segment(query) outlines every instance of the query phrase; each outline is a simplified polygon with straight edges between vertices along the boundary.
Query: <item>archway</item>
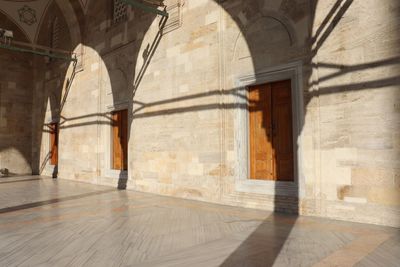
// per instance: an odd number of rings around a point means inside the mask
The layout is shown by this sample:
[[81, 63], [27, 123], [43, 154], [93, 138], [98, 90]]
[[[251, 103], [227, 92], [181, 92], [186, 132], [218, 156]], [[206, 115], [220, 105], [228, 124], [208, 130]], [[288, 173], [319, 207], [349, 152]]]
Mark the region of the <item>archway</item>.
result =
[[[131, 116], [129, 122], [130, 143], [128, 188], [187, 198], [242, 205], [248, 205], [255, 193], [246, 187], [244, 192], [234, 188], [238, 176], [235, 164], [239, 161], [228, 159], [241, 143], [236, 143], [232, 130], [237, 126], [236, 111], [248, 109], [237, 100], [247, 91], [234, 83], [243, 76], [254, 75], [256, 84], [260, 82], [258, 74], [276, 72], [270, 68], [277, 65], [286, 70], [288, 63], [301, 60], [307, 63], [310, 50], [306, 41], [310, 22], [302, 16], [313, 12], [295, 13], [288, 8], [287, 15], [277, 7], [261, 6], [257, 3], [221, 4], [209, 1], [201, 8], [194, 2], [187, 2], [190, 24], [183, 24], [179, 30], [167, 33], [162, 37], [161, 41], [157, 39], [159, 20], [154, 16], [135, 10], [134, 16], [136, 20], [128, 20], [125, 24], [110, 26], [101, 10], [107, 10], [107, 3], [90, 3], [85, 28], [85, 47], [88, 54], [85, 68], [99, 75], [89, 88], [86, 93], [73, 86], [69, 96], [76, 99], [82, 96], [90, 110], [82, 114], [78, 101], [65, 109], [65, 122], [61, 129], [65, 135], [69, 131], [77, 133], [77, 127], [82, 127], [79, 141], [90, 147], [100, 143], [107, 150], [95, 158], [88, 159], [81, 155], [80, 147], [75, 146], [74, 161], [89, 161], [88, 166], [98, 164], [97, 173], [107, 173], [110, 119], [108, 114], [114, 110], [129, 109]], [[258, 194], [260, 201], [259, 207], [298, 212], [298, 186], [274, 190], [269, 182], [266, 186], [271, 188], [269, 194]], [[255, 239], [252, 235], [236, 252], [232, 251], [232, 258]], [[90, 90], [100, 97], [100, 104], [92, 102], [88, 97]], [[294, 218], [282, 232], [283, 239], [290, 234]], [[175, 177], [170, 174], [172, 166], [183, 171]], [[208, 19], [206, 24], [202, 18], [189, 9], [196, 9]], [[93, 173], [79, 175], [80, 180], [92, 179]], [[70, 174], [60, 165], [60, 173], [67, 177], [75, 174]], [[136, 77], [146, 69], [139, 84]], [[202, 162], [204, 157], [214, 158], [209, 162]], [[299, 17], [292, 21], [290, 12]], [[203, 172], [204, 180], [195, 179]], [[152, 56], [151, 64], [147, 66], [148, 56]], [[153, 55], [150, 47], [157, 47]], [[198, 124], [190, 124], [196, 117]], [[277, 254], [270, 258], [272, 264], [275, 259]], [[115, 187], [117, 180], [110, 180]], [[283, 243], [277, 245], [278, 252]], [[108, 183], [103, 180], [94, 182]], [[285, 195], [289, 189], [291, 195]], [[265, 227], [265, 221], [259, 227]], [[174, 35], [179, 31], [180, 37]], [[183, 178], [185, 174], [191, 179]], [[266, 220], [274, 220], [272, 216]], [[74, 82], [79, 83], [78, 77]]]
[[[254, 200], [251, 190], [240, 183], [237, 187], [236, 149], [244, 144], [236, 141], [236, 133], [238, 117], [234, 111], [245, 109], [238, 100], [243, 97], [243, 86], [235, 83], [250, 80], [252, 84], [263, 81], [257, 74], [271, 75], [291, 69], [295, 69], [297, 65], [287, 64], [297, 60], [302, 62], [303, 89], [308, 90], [302, 94], [309, 123], [315, 123], [315, 132], [321, 127], [319, 97], [347, 91], [354, 91], [398, 85], [398, 78], [389, 75], [383, 79], [353, 84], [353, 80], [343, 85], [329, 85], [335, 77], [346, 77], [351, 72], [397, 64], [398, 57], [370, 63], [351, 66], [321, 62], [316, 59], [316, 51], [322, 47], [353, 1], [336, 1], [319, 21], [320, 27], [313, 26], [316, 1], [310, 6], [290, 5], [290, 1], [277, 1], [273, 4], [247, 3], [243, 1], [217, 3], [210, 1], [200, 10], [208, 23], [193, 15], [189, 18], [192, 25], [182, 25], [181, 31], [195, 25], [199, 29], [174, 40], [174, 31], [163, 37], [139, 86], [134, 82], [149, 54], [147, 47], [151, 47], [158, 29], [155, 17], [137, 11], [134, 19], [122, 25], [109, 27], [100, 10], [105, 10], [103, 3], [90, 6], [87, 20], [78, 16], [79, 26], [85, 36], [84, 43], [87, 47], [88, 61], [85, 68], [100, 73], [99, 79], [80, 80], [80, 85], [85, 87], [84, 91], [72, 90], [76, 103], [68, 107], [64, 130], [81, 127], [87, 136], [75, 131], [65, 140], [79, 139], [83, 144], [82, 148], [75, 146], [77, 152], [70, 154], [65, 166], [80, 166], [76, 169], [63, 170], [65, 175], [81, 180], [97, 181], [90, 177], [103, 173], [101, 169], [108, 154], [104, 152], [91, 153], [93, 148], [102, 145], [109, 122], [108, 114], [113, 110], [128, 107], [131, 112], [130, 128], [131, 148], [131, 179], [127, 185], [134, 189], [216, 202], [251, 206]], [[317, 160], [308, 168], [316, 182], [309, 186], [309, 200], [305, 200], [303, 210], [311, 209], [311, 214], [328, 214], [327, 207], [334, 207], [338, 202], [322, 203], [333, 194], [324, 188], [321, 176], [328, 176], [329, 168], [320, 171], [322, 164], [318, 163], [320, 151], [306, 151]], [[275, 194], [269, 198], [262, 195], [255, 206], [287, 208], [288, 188], [273, 188]], [[321, 140], [320, 134], [307, 133], [309, 143], [326, 148], [332, 145], [331, 140]], [[341, 198], [345, 199], [359, 191], [351, 186], [344, 186], [339, 192]], [[295, 187], [289, 201], [296, 212], [298, 209], [298, 195], [303, 193]], [[191, 179], [185, 179], [184, 175], [159, 175], [168, 172], [171, 166], [179, 167]], [[333, 59], [327, 55], [332, 51], [340, 55], [342, 48], [331, 44], [335, 49], [324, 54], [325, 59]], [[322, 71], [323, 76], [315, 77], [322, 68], [337, 70], [333, 73]], [[188, 9], [199, 8], [199, 4], [187, 1]], [[83, 109], [79, 100], [89, 101], [93, 95], [98, 101], [84, 103]], [[172, 153], [170, 144], [175, 148], [186, 153]], [[202, 127], [187, 126], [192, 121], [198, 122]], [[131, 32], [127, 29], [142, 29], [144, 32]], [[221, 126], [208, 129], [208, 123]], [[205, 158], [215, 158], [212, 162], [203, 162]], [[204, 174], [204, 180], [197, 179], [200, 173]], [[350, 216], [342, 211], [339, 217]], [[194, 76], [185, 75], [185, 71], [192, 72]], [[160, 171], [143, 171], [155, 169], [155, 164]], [[152, 165], [144, 165], [153, 158]], [[300, 125], [299, 137], [304, 125]], [[214, 152], [207, 155], [205, 149]], [[176, 165], [181, 162], [188, 167]], [[77, 10], [77, 1], [72, 7]], [[81, 161], [88, 163], [81, 167]], [[102, 90], [89, 90], [98, 87]], [[188, 45], [179, 46], [180, 42]], [[310, 12], [304, 13], [303, 8]], [[325, 155], [325, 159], [332, 155]]]

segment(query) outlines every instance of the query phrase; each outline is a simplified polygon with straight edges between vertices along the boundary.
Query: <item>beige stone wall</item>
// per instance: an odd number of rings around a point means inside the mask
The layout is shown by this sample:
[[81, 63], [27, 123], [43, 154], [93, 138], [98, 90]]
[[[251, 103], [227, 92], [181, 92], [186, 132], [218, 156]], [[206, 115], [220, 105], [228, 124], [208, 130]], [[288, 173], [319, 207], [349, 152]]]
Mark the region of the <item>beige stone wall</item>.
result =
[[[61, 147], [68, 136], [64, 136], [65, 120], [67, 119], [63, 111], [69, 106], [65, 100], [68, 89], [67, 85], [71, 83], [72, 79], [71, 73], [72, 63], [63, 60], [51, 59], [44, 57], [36, 57], [33, 63], [34, 77], [33, 90], [34, 94], [32, 111], [33, 117], [33, 121], [32, 130], [33, 134], [32, 149], [32, 169], [34, 174], [39, 174], [52, 176], [57, 174], [57, 166], [52, 165], [50, 159], [50, 129], [49, 125], [52, 123], [59, 123], [59, 150], [62, 156], [58, 160], [64, 160], [66, 155], [68, 158], [68, 150]], [[52, 26], [55, 19], [58, 21], [60, 31], [59, 36], [58, 46], [53, 48], [68, 51], [73, 50], [73, 45], [70, 31], [65, 18], [65, 12], [54, 2], [48, 7], [48, 11], [42, 21], [42, 26], [38, 34], [38, 44], [47, 47], [51, 47], [52, 43]]]
[[[342, 6], [334, 6], [335, 1], [321, 1], [315, 6], [309, 1], [296, 0], [254, 1], [226, 1], [221, 5], [211, 0], [185, 0], [181, 10], [182, 25], [162, 36], [148, 65], [146, 59], [157, 41], [159, 18], [135, 9], [130, 9], [127, 21], [118, 25], [112, 25], [109, 5], [103, 0], [89, 6], [82, 42], [84, 46], [83, 70], [75, 75], [62, 116], [59, 174], [60, 178], [117, 186], [127, 176], [128, 189], [232, 205], [297, 212], [302, 214], [389, 225], [400, 225], [399, 158], [400, 121], [399, 102], [399, 5], [396, 0], [345, 1]], [[245, 85], [270, 81], [284, 78], [292, 78], [295, 126], [294, 139], [296, 146], [296, 183], [249, 182], [247, 173]], [[126, 108], [130, 111], [129, 130], [129, 167], [128, 174], [110, 170], [110, 111]], [[78, 31], [75, 24], [70, 30], [71, 36]]]
[[[239, 1], [224, 5], [226, 12], [222, 18], [223, 27], [221, 50], [223, 57], [221, 65], [222, 72], [221, 79], [224, 88], [223, 101], [226, 108], [221, 111], [225, 130], [222, 135], [224, 155], [223, 160], [224, 174], [221, 197], [224, 203], [239, 205], [244, 205], [248, 207], [272, 209], [279, 211], [302, 212], [299, 208], [299, 201], [301, 186], [304, 182], [302, 159], [300, 153], [303, 146], [302, 131], [303, 133], [304, 99], [303, 90], [307, 87], [306, 82], [310, 74], [309, 59], [309, 42], [310, 36], [309, 29], [312, 19], [307, 1], [292, 1], [292, 5], [287, 5], [282, 2], [277, 3], [265, 2], [244, 4]], [[248, 128], [248, 122], [247, 103], [236, 96], [248, 97], [244, 86], [248, 85], [287, 79], [292, 78], [293, 96], [293, 121], [297, 124], [294, 128], [293, 139], [299, 158], [295, 160], [298, 170], [295, 179], [295, 183], [281, 183], [253, 181], [249, 181]], [[243, 79], [252, 81], [243, 83]]]
[[31, 69], [32, 59], [29, 57], [2, 51], [0, 54], [1, 67], [0, 80], [0, 168], [7, 168], [11, 174], [27, 174], [31, 173], [31, 133], [32, 119], [31, 115], [32, 99], [32, 71]]
[[[31, 167], [31, 148], [32, 136], [31, 132], [32, 120], [31, 112], [33, 95], [32, 90], [33, 75], [32, 68], [32, 57], [28, 55], [17, 53], [2, 49], [0, 52], [0, 168], [8, 168], [11, 175], [22, 174], [29, 174], [32, 172]], [[13, 31], [16, 40], [25, 41], [25, 36], [4, 16], [0, 14], [0, 26]]]
[[[315, 81], [313, 97], [318, 107], [314, 112], [318, 112], [317, 154], [319, 158], [318, 176], [314, 182], [315, 193], [313, 197], [319, 200], [321, 207], [316, 211], [323, 216], [382, 224], [399, 225], [400, 186], [398, 181], [400, 170], [400, 152], [399, 147], [400, 119], [399, 106], [400, 94], [399, 65], [400, 41], [399, 1], [349, 1], [336, 9], [338, 14], [344, 14], [335, 27], [322, 24], [329, 10], [334, 10], [333, 1], [320, 1], [317, 7], [317, 14], [314, 24], [314, 34], [321, 30], [316, 43], [321, 45], [313, 48], [318, 49], [313, 61], [315, 65]], [[324, 40], [323, 32], [330, 33]]]

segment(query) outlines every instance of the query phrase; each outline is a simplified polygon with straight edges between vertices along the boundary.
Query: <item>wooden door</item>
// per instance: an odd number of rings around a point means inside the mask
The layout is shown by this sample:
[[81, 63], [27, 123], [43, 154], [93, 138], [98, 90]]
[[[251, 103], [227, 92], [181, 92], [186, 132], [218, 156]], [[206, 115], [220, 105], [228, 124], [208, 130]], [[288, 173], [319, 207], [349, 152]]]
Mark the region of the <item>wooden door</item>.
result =
[[286, 81], [271, 83], [272, 97], [272, 118], [272, 135], [273, 145], [275, 152], [275, 157], [274, 172], [275, 180], [286, 181], [293, 181], [294, 175], [293, 148], [293, 137], [292, 114], [291, 80]]
[[270, 84], [265, 84], [252, 87], [249, 90], [249, 102], [250, 124], [250, 170], [252, 179], [262, 179], [273, 180], [273, 152], [271, 131], [272, 121], [271, 110], [272, 106], [271, 97], [271, 88]]
[[58, 123], [53, 123], [49, 125], [50, 131], [50, 164], [53, 165], [58, 165]]
[[289, 181], [293, 181], [294, 176], [292, 118], [291, 93], [291, 80], [285, 81], [253, 86], [249, 88], [249, 109], [250, 131], [250, 179]]
[[112, 161], [113, 169], [120, 170], [127, 170], [127, 148], [128, 142], [127, 138], [128, 126], [128, 115], [127, 110], [122, 110], [113, 113], [112, 116], [112, 157]]

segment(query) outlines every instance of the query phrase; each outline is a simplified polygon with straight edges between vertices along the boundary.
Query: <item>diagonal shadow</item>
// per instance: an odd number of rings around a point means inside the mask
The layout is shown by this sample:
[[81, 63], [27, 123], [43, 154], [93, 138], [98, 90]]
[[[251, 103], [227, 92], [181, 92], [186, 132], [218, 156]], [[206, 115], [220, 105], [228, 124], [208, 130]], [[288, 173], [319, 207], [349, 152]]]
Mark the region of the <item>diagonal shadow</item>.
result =
[[[391, 58], [367, 63], [352, 65], [342, 65], [329, 63], [321, 62], [317, 64], [312, 64], [312, 67], [317, 68], [333, 69], [338, 70], [331, 74], [325, 76], [319, 77], [318, 81], [321, 83], [325, 81], [357, 71], [368, 70], [381, 67], [393, 65], [400, 65], [400, 57], [393, 57]], [[310, 86], [316, 85], [316, 82], [311, 82]]]
[[[298, 196], [286, 197], [281, 195], [280, 190], [276, 189], [276, 192], [274, 198], [274, 213], [266, 219], [247, 237], [245, 239], [235, 251], [228, 256], [220, 266], [223, 267], [231, 267], [235, 266], [239, 267], [243, 266], [262, 267], [273, 266], [282, 250], [294, 227], [298, 218], [299, 203]], [[293, 214], [287, 214], [288, 209], [292, 209]]]
[[151, 45], [149, 43], [143, 53], [143, 55], [144, 61], [142, 66], [138, 73], [138, 74], [134, 82], [132, 95], [132, 99], [134, 98], [136, 91], [138, 88], [147, 70], [148, 66], [149, 66], [154, 55], [157, 50], [158, 47], [163, 36], [163, 32], [166, 24], [168, 20], [168, 17], [163, 16], [160, 21], [158, 27], [159, 25], [158, 31]]
[[382, 79], [377, 80], [373, 80], [368, 82], [353, 83], [338, 85], [328, 86], [324, 86], [326, 87], [320, 86], [320, 91], [314, 91], [309, 93], [309, 95], [314, 96], [320, 95], [335, 94], [335, 93], [356, 91], [370, 89], [375, 89], [382, 88], [394, 85], [399, 85], [400, 83], [400, 76], [396, 76], [398, 77], [393, 77]]
[[108, 193], [117, 191], [114, 189], [110, 189], [112, 190], [106, 190], [93, 192], [84, 194], [66, 197], [62, 198], [58, 198], [30, 203], [0, 209], [0, 214], [23, 210], [37, 207], [49, 205], [53, 204], [67, 201], [80, 199], [89, 197]]
[[316, 32], [316, 35], [312, 39], [312, 43], [316, 46], [312, 51], [312, 55], [315, 55], [325, 42], [334, 30], [343, 17], [344, 15], [352, 4], [354, 0], [338, 0], [332, 8]]
[[43, 179], [41, 178], [33, 178], [29, 179], [23, 179], [19, 180], [7, 181], [0, 181], [0, 184], [4, 184], [17, 183], [23, 182], [36, 181]]
[[[235, 266], [252, 265], [268, 266], [273, 265], [277, 258], [296, 221], [296, 216], [293, 216], [285, 226], [281, 225], [281, 221], [274, 216], [271, 216], [256, 229], [242, 244], [238, 249], [229, 256], [223, 264], [223, 266]], [[148, 107], [154, 107], [164, 104], [178, 102], [190, 99], [194, 99], [210, 95], [210, 93], [205, 93], [173, 99], [154, 102], [152, 103], [143, 103], [135, 102], [142, 107], [134, 111], [132, 120], [146, 117], [159, 116], [189, 112], [224, 108], [229, 109], [244, 109], [248, 106], [241, 106], [237, 104], [214, 104], [194, 105], [187, 107], [166, 109], [153, 112], [146, 112], [138, 114], [138, 112]], [[325, 42], [336, 27], [342, 17], [348, 9], [353, 1], [338, 0], [330, 11], [320, 27], [317, 31], [314, 41], [316, 48], [311, 52], [316, 53]], [[356, 83], [320, 88], [320, 92], [310, 93], [311, 96], [318, 94], [331, 94], [344, 91], [357, 90], [361, 90], [371, 88], [379, 88], [394, 84], [398, 84], [400, 78], [396, 77], [390, 78], [363, 83]], [[136, 91], [155, 51], [152, 47], [157, 47], [160, 40], [157, 36], [152, 45], [147, 48], [145, 55], [145, 62], [140, 71], [135, 82], [134, 90]], [[323, 77], [320, 81], [326, 80], [343, 75], [348, 72], [374, 67], [376, 63], [372, 63], [372, 65], [347, 66], [344, 68], [337, 66], [340, 70], [336, 73]], [[278, 212], [288, 208], [284, 198], [279, 196], [278, 190], [275, 194], [275, 211]], [[97, 121], [95, 122], [88, 122], [65, 126], [65, 128], [72, 127], [80, 127], [92, 124], [103, 124]], [[382, 64], [395, 64], [395, 59], [382, 62]], [[330, 65], [325, 63], [319, 63], [321, 67]], [[298, 206], [298, 198], [292, 201]], [[122, 180], [121, 187], [127, 186]], [[214, 94], [222, 94], [219, 90]]]

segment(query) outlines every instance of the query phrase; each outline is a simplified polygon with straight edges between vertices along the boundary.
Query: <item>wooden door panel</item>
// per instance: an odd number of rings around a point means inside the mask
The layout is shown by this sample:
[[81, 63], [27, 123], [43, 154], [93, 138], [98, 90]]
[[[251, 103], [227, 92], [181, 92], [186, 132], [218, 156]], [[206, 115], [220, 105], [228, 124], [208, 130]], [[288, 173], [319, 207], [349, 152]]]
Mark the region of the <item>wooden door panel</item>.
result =
[[272, 84], [273, 106], [273, 123], [274, 127], [273, 142], [273, 146], [276, 152], [275, 159], [275, 170], [276, 180], [289, 181], [293, 181], [294, 179], [293, 145], [292, 113], [291, 83], [290, 80]]
[[113, 169], [117, 169], [117, 170], [121, 169], [121, 161], [122, 157], [120, 141], [120, 114], [119, 112], [115, 112], [112, 116], [112, 121], [113, 147]]
[[277, 166], [276, 164], [277, 170], [277, 180], [282, 181], [293, 181], [293, 171], [294, 173], [293, 166], [293, 161], [290, 159], [282, 159], [282, 158], [277, 161]]
[[122, 162], [121, 160], [122, 168], [123, 170], [127, 170], [127, 166], [128, 162], [127, 160], [128, 152], [127, 150], [128, 146], [128, 114], [127, 110], [123, 110], [122, 112], [121, 110], [121, 134], [120, 132], [121, 140], [121, 146]]
[[128, 156], [127, 147], [128, 140], [127, 135], [128, 121], [128, 115], [127, 110], [123, 110], [112, 113], [112, 147], [113, 145], [112, 152], [112, 163], [113, 169], [120, 170], [127, 170], [127, 154]]
[[273, 179], [272, 174], [272, 144], [270, 139], [271, 137], [271, 88], [268, 84], [266, 85], [256, 86], [249, 88], [249, 103], [250, 125], [250, 159], [250, 173], [251, 179], [266, 179], [270, 180]]
[[58, 125], [57, 123], [53, 123], [49, 125], [50, 129], [50, 161], [51, 165], [57, 165], [58, 163]]
[[293, 181], [294, 176], [293, 147], [292, 117], [291, 90], [291, 80], [277, 82], [261, 85], [253, 86], [249, 88], [249, 97], [250, 147], [250, 178], [255, 179], [272, 180]]
[[292, 135], [291, 118], [290, 120], [291, 112], [289, 105], [282, 104], [277, 106], [274, 113], [275, 117], [275, 129], [274, 136], [275, 144], [274, 146], [279, 152], [280, 157], [281, 156], [293, 153], [292, 152]]

